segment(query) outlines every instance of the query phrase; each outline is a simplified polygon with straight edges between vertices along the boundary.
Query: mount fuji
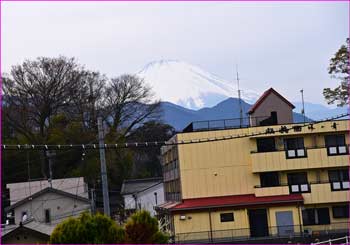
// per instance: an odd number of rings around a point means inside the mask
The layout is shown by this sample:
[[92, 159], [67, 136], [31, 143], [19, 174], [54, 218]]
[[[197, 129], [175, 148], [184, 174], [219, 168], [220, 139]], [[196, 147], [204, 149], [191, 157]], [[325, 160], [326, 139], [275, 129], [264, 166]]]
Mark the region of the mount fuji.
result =
[[[224, 80], [204, 70], [197, 66], [189, 64], [183, 61], [175, 60], [161, 60], [149, 63], [140, 71], [136, 75], [144, 79], [147, 84], [149, 84], [158, 99], [172, 103], [189, 109], [196, 110], [206, 107], [211, 107], [228, 98], [233, 97], [237, 97], [237, 87], [235, 83]], [[246, 102], [251, 104], [259, 97], [258, 93], [252, 90], [244, 88], [241, 88], [241, 98]]]

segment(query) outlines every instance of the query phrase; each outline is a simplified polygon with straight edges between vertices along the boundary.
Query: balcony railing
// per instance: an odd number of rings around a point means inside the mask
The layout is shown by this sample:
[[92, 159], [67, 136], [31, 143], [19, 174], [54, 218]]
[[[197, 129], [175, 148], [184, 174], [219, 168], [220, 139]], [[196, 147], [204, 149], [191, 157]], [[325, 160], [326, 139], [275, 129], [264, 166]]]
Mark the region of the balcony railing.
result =
[[[336, 154], [329, 155], [327, 147], [323, 146], [315, 147], [305, 148], [305, 155], [306, 156], [302, 157], [303, 153], [301, 151], [292, 153], [289, 153], [284, 150], [280, 150], [269, 152], [251, 152], [252, 164], [252, 168], [253, 172], [265, 172], [278, 171], [302, 169], [321, 168], [334, 167], [341, 167], [349, 165], [348, 156], [349, 152], [347, 149], [346, 153], [341, 153], [344, 150], [337, 151], [341, 154], [334, 155]], [[348, 144], [345, 148], [349, 148]], [[296, 156], [294, 157], [287, 157], [289, 156]]]
[[227, 129], [244, 128], [259, 125], [259, 122], [269, 118], [269, 116], [263, 116], [259, 117], [250, 117], [227, 119], [215, 120], [195, 121], [191, 123], [184, 129], [183, 128], [183, 132], [195, 132], [199, 131], [218, 130]]
[[264, 232], [257, 235], [255, 231], [253, 231], [249, 228], [237, 229], [222, 230], [204, 231], [199, 232], [179, 233], [175, 235], [175, 243], [228, 243], [233, 242], [254, 240], [263, 239], [275, 239], [284, 238], [305, 237], [325, 235], [334, 234], [349, 234], [348, 227], [349, 223], [345, 222], [339, 222], [327, 225], [315, 226], [304, 226], [299, 225], [279, 226], [268, 227]]
[[276, 186], [266, 187], [262, 187], [258, 185], [254, 186], [255, 190], [255, 196], [266, 196], [285, 195], [297, 193], [305, 193], [312, 196], [312, 198], [324, 198], [319, 202], [324, 202], [323, 199], [327, 197], [328, 202], [337, 201], [342, 202], [340, 201], [345, 201], [346, 195], [340, 200], [338, 199], [343, 195], [336, 192], [340, 191], [344, 191], [349, 190], [350, 181], [339, 181], [335, 182], [325, 181], [319, 181], [317, 182], [312, 182], [301, 184], [290, 184], [283, 183]]

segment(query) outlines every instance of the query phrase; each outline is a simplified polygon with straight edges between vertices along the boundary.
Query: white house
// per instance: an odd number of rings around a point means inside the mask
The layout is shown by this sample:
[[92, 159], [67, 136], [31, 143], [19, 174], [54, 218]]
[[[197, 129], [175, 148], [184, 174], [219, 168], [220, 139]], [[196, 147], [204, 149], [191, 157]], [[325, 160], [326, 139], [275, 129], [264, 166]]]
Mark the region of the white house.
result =
[[[26, 191], [22, 191], [24, 198], [20, 199], [18, 195], [13, 203], [8, 207], [4, 209], [8, 217], [12, 217], [14, 221], [14, 224], [6, 226], [2, 229], [2, 243], [38, 243], [47, 242], [51, 233], [56, 225], [69, 217], [77, 216], [85, 211], [90, 211], [91, 206], [88, 198], [78, 194], [77, 183], [75, 193], [48, 187], [39, 190], [28, 196]], [[11, 186], [13, 191], [18, 189]], [[85, 184], [82, 177], [81, 180], [83, 185]]]
[[121, 191], [124, 199], [124, 204], [125, 210], [130, 213], [141, 209], [149, 211], [153, 217], [155, 214], [154, 207], [160, 204], [164, 204], [164, 187], [162, 178], [149, 178], [147, 179], [134, 179], [124, 180]]

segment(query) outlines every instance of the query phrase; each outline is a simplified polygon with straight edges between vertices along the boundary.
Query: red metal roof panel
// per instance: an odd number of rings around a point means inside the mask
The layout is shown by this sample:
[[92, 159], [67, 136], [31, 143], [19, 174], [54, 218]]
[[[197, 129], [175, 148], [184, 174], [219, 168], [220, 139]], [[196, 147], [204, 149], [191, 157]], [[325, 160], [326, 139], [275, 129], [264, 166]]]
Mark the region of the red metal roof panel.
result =
[[249, 194], [247, 195], [239, 195], [227, 196], [211, 197], [191, 199], [184, 199], [183, 202], [170, 209], [173, 210], [179, 210], [200, 209], [214, 207], [244, 206], [264, 204], [282, 203], [291, 202], [300, 202], [304, 200], [301, 194], [282, 195], [276, 196], [257, 197], [253, 194]]

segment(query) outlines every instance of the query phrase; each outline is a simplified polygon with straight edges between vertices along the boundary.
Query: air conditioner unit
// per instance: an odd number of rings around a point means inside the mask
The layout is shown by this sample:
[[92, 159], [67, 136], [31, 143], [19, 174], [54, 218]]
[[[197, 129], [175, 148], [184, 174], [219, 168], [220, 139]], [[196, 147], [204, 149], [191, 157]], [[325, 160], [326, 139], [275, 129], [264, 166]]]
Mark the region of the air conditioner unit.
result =
[[186, 220], [186, 216], [184, 215], [180, 215], [180, 220]]

